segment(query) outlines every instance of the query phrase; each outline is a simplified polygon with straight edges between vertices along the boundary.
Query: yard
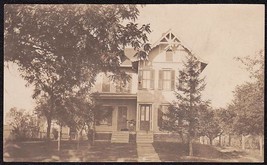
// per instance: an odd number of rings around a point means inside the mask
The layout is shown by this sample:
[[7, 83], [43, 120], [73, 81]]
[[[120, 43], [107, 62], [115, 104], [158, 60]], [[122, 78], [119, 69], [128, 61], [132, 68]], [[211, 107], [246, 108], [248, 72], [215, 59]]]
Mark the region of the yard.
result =
[[170, 142], [154, 142], [153, 146], [154, 146], [155, 150], [158, 154], [161, 161], [182, 162], [258, 162], [263, 161], [263, 158], [258, 156], [257, 153], [250, 151], [245, 151], [247, 152], [236, 150], [238, 149], [230, 148], [221, 148], [208, 145], [198, 144], [193, 144], [193, 148], [194, 156], [190, 157], [187, 156], [188, 150], [187, 144]]
[[74, 141], [62, 141], [62, 147], [61, 151], [57, 151], [57, 141], [52, 141], [48, 144], [44, 142], [28, 142], [10, 143], [5, 145], [4, 152], [4, 161], [11, 162], [19, 162], [23, 161], [30, 162], [45, 162], [50, 161], [54, 162], [63, 161], [69, 162], [73, 161], [90, 162], [101, 162], [110, 161], [114, 162], [121, 161], [126, 161], [137, 162], [137, 153], [135, 144], [112, 144], [105, 142], [98, 142], [93, 146], [90, 147], [86, 141], [82, 142], [80, 146], [79, 150], [77, 150], [77, 143]]
[[[115, 162], [138, 162], [137, 146], [133, 143], [125, 144], [112, 144], [108, 142], [96, 142], [94, 146], [89, 146], [87, 141], [82, 141], [78, 150], [76, 141], [63, 141], [61, 151], [57, 151], [57, 141], [51, 141], [49, 144], [41, 141], [37, 142], [19, 142], [13, 143], [9, 142], [4, 144], [4, 161], [9, 162], [72, 162], [108, 162], [106, 161]], [[189, 158], [187, 155], [187, 148], [186, 144], [170, 142], [154, 142], [153, 145], [161, 161], [166, 162], [258, 162], [263, 161], [263, 158], [258, 156], [256, 151], [241, 151], [231, 148], [220, 148], [212, 146], [200, 144], [193, 144], [194, 156]]]

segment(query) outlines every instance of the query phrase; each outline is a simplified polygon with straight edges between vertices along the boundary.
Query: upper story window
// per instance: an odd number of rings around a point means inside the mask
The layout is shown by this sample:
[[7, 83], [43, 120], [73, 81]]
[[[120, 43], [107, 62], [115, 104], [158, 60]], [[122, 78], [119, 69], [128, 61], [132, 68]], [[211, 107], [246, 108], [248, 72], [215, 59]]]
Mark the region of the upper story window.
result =
[[159, 89], [166, 90], [174, 90], [175, 86], [175, 71], [173, 70], [159, 70]]
[[173, 60], [173, 51], [170, 49], [169, 48], [166, 52], [166, 61], [168, 62], [172, 62]]
[[110, 92], [110, 79], [105, 75], [103, 75], [102, 89], [102, 92]]
[[131, 82], [132, 84], [131, 80], [131, 78], [129, 81], [125, 82], [121, 81], [117, 81], [116, 84], [116, 92], [119, 93], [130, 93], [131, 89]]
[[141, 60], [139, 61], [140, 65], [140, 68], [143, 68], [152, 64], [151, 63], [149, 60]]
[[139, 84], [138, 88], [141, 89], [154, 89], [154, 70], [139, 70]]

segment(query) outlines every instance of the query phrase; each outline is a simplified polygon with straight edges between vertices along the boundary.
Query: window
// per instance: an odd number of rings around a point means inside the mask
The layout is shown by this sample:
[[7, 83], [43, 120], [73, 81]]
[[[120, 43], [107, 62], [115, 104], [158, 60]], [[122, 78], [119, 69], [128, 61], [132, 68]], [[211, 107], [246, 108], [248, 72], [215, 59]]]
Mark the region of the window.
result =
[[140, 105], [140, 120], [143, 121], [150, 121], [150, 113], [151, 105], [144, 105], [146, 104], [142, 105], [144, 104]]
[[169, 105], [161, 105], [158, 110], [158, 124], [159, 128], [162, 128], [163, 125], [164, 115], [165, 114], [169, 111], [168, 110]]
[[116, 84], [116, 92], [119, 93], [130, 93], [131, 89], [131, 78], [129, 81], [125, 82], [121, 81], [117, 81]]
[[139, 89], [154, 89], [154, 70], [140, 70], [139, 73]]
[[112, 114], [113, 110], [112, 106], [102, 106], [97, 113], [97, 116], [96, 125], [106, 125], [111, 126], [112, 124]]
[[175, 82], [175, 71], [173, 70], [160, 70], [159, 73], [159, 89], [166, 90], [174, 90]]
[[140, 65], [140, 68], [143, 68], [150, 65], [152, 63], [150, 61], [146, 60], [141, 60], [139, 61]]
[[110, 92], [110, 82], [109, 78], [105, 75], [103, 75], [103, 79], [102, 88], [102, 92]]
[[173, 61], [173, 51], [170, 49], [169, 48], [166, 52], [166, 61], [170, 61], [168, 62]]

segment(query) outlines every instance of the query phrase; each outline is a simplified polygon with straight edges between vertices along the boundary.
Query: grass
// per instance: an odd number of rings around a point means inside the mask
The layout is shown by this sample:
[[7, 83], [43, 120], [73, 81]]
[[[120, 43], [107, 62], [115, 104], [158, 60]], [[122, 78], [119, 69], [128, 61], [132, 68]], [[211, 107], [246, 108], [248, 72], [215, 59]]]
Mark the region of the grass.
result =
[[188, 154], [188, 148], [187, 144], [171, 142], [154, 142], [153, 145], [155, 149], [155, 150], [158, 154], [161, 161], [182, 162], [192, 162], [190, 161], [197, 162], [248, 162], [255, 161], [259, 162], [262, 160], [256, 157], [252, 159], [249, 158], [251, 155], [247, 152], [235, 150], [234, 149], [224, 152], [221, 151], [221, 149], [213, 146], [200, 144], [193, 144], [193, 156], [189, 157], [187, 156]]
[[[9, 162], [82, 162], [136, 162], [138, 159], [136, 144], [131, 143], [125, 144], [115, 144], [107, 142], [98, 142], [91, 147], [87, 141], [81, 142], [78, 150], [76, 141], [62, 141], [61, 147], [61, 151], [57, 151], [57, 141], [46, 142], [40, 141], [33, 141], [31, 142], [8, 142], [4, 143], [4, 162]], [[220, 148], [208, 145], [198, 144], [193, 144], [193, 156], [188, 158], [188, 148], [187, 144], [171, 142], [154, 142], [153, 145], [161, 161], [166, 162], [166, 161], [171, 162], [259, 162], [263, 161], [263, 157], [259, 157], [257, 151], [246, 150], [246, 152], [231, 148]]]
[[114, 144], [102, 142], [99, 142], [92, 146], [86, 141], [81, 142], [79, 149], [77, 149], [77, 141], [62, 141], [61, 151], [57, 151], [57, 141], [51, 141], [50, 143], [42, 142], [32, 142], [28, 143], [22, 142], [11, 143], [5, 144], [4, 149], [4, 161], [11, 162], [9, 161], [15, 162], [19, 162], [23, 161], [28, 162], [56, 162], [60, 161], [65, 162], [73, 161], [84, 162], [96, 162], [115, 161], [113, 162], [120, 161], [137, 161], [137, 154], [136, 145], [131, 143], [127, 144]]

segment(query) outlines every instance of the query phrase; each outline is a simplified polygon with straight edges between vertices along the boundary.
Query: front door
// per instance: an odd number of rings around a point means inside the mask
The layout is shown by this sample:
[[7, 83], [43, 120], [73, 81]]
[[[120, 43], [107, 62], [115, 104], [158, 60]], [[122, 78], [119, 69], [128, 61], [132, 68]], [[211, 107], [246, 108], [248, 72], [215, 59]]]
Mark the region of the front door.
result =
[[151, 105], [145, 104], [144, 105], [140, 105], [140, 130], [149, 131], [150, 129], [150, 123], [151, 109]]
[[118, 109], [118, 121], [117, 130], [120, 131], [127, 129], [127, 106], [119, 106]]

